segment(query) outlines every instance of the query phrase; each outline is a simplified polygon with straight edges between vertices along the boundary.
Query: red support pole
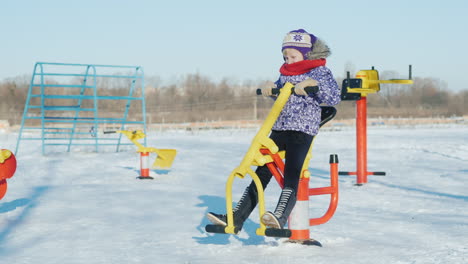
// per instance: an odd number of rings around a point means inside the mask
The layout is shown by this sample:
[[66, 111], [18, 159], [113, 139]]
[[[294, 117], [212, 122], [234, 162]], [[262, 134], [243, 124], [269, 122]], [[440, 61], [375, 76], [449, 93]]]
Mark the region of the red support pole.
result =
[[356, 172], [349, 172], [343, 171], [339, 172], [339, 175], [356, 175], [356, 185], [360, 186], [368, 182], [367, 175], [376, 175], [383, 176], [387, 173], [383, 172], [369, 172], [367, 169], [367, 101], [365, 95], [361, 95], [360, 99], [356, 101]]
[[330, 155], [330, 187], [312, 188], [308, 190], [308, 195], [312, 196], [313, 195], [320, 195], [329, 194], [331, 195], [330, 200], [329, 207], [326, 213], [322, 217], [309, 219], [309, 224], [310, 226], [323, 224], [329, 221], [334, 214], [337, 208], [338, 202], [338, 155]]
[[368, 182], [367, 175], [376, 175], [383, 176], [387, 173], [383, 172], [369, 172], [367, 169], [367, 101], [365, 95], [361, 95], [360, 99], [356, 101], [356, 172], [349, 172], [343, 171], [339, 172], [339, 175], [356, 175], [356, 185], [360, 186]]
[[357, 166], [356, 164], [357, 170], [356, 172], [357, 176], [357, 185], [361, 185], [367, 182], [367, 174], [368, 176], [367, 169], [367, 103], [366, 96], [361, 96], [361, 99], [357, 100], [356, 105], [357, 114], [356, 123], [356, 131], [357, 149], [356, 147]]
[[273, 162], [270, 162], [265, 164], [275, 178], [278, 184], [279, 184], [282, 190], [284, 187], [284, 176], [283, 174], [285, 165], [278, 153], [273, 154], [267, 149], [260, 149], [260, 152], [264, 155], [269, 155], [273, 160]]

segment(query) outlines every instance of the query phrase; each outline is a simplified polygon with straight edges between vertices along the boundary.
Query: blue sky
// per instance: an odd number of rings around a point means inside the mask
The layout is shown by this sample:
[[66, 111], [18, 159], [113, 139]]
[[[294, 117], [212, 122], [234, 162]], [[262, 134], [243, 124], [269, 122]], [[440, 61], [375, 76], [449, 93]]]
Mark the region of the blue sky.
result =
[[170, 82], [188, 73], [199, 73], [215, 80], [226, 78], [236, 81], [269, 79], [276, 80], [279, 67], [282, 63], [281, 44], [284, 35], [290, 30], [303, 28], [324, 40], [331, 48], [332, 54], [327, 63], [337, 77], [344, 76], [346, 65], [351, 65], [354, 70], [367, 69], [374, 65], [380, 72], [395, 71], [406, 77], [409, 63], [413, 65], [413, 77], [433, 77], [447, 82], [449, 89], [455, 91], [468, 89], [468, 83], [465, 76], [468, 69], [468, 39], [466, 28], [468, 24], [468, 0], [426, 1], [395, 0], [391, 1], [340, 1], [336, 0], [316, 1], [256, 1], [252, 0], [220, 1], [200, 0], [196, 1], [82, 0], [78, 1], [48, 0], [35, 1], [15, 0], [1, 3], [0, 30], [2, 37], [0, 43], [0, 79], [30, 74], [36, 61], [95, 64], [138, 65], [143, 67], [147, 76], [158, 76], [165, 82]]

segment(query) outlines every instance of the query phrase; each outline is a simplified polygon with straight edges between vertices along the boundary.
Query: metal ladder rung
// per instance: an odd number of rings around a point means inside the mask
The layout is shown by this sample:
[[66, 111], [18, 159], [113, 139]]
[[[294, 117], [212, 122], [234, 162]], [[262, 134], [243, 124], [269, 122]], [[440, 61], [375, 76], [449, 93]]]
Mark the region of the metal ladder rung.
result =
[[79, 105], [71, 105], [69, 106], [44, 106], [44, 110], [48, 110], [63, 111], [94, 111], [94, 109], [92, 108], [81, 108], [81, 106]]
[[81, 120], [77, 120], [72, 118], [70, 119], [66, 119], [62, 120], [56, 119], [44, 119], [45, 124], [46, 123], [74, 123], [72, 122], [79, 123], [89, 123], [91, 124], [96, 123], [100, 124], [113, 122], [114, 123], [120, 123], [125, 122], [125, 124], [144, 124], [144, 122], [142, 121], [127, 121], [123, 119], [99, 119], [93, 120], [95, 119]]
[[91, 141], [97, 141], [95, 140], [102, 141], [117, 141], [120, 139], [116, 138], [94, 138], [96, 137], [88, 138], [84, 138], [66, 137], [57, 138], [49, 137], [44, 137], [44, 140], [71, 140], [69, 139], [75, 140], [79, 140], [86, 141], [84, 140]]
[[[122, 96], [95, 96], [97, 97], [90, 95], [43, 95], [44, 99], [71, 99], [92, 100], [96, 99], [101, 100], [144, 100], [144, 98], [142, 97]], [[33, 98], [37, 98], [42, 96], [39, 94], [34, 94], [30, 96]]]
[[95, 119], [92, 117], [69, 117], [53, 116], [44, 116], [44, 119], [54, 119], [71, 120], [86, 120]]
[[80, 77], [99, 77], [106, 78], [104, 77], [111, 78], [117, 78], [136, 79], [142, 79], [145, 77], [142, 75], [117, 75], [101, 74], [97, 75], [91, 74], [85, 75], [87, 74], [78, 74], [58, 73], [36, 73], [36, 75], [41, 76], [66, 76], [71, 77], [75, 76]]
[[[46, 145], [65, 146], [69, 144], [67, 143], [44, 143], [44, 145]], [[93, 143], [73, 143], [73, 145], [90, 146], [95, 146], [95, 144]], [[99, 143], [99, 145], [110, 146], [115, 146], [115, 144], [113, 143], [105, 144], [107, 143]], [[127, 145], [131, 145], [133, 144], [127, 143], [120, 143], [120, 146]]]
[[[117, 123], [124, 122], [127, 124], [143, 124], [146, 122], [142, 121], [129, 121], [122, 118], [89, 118], [85, 117], [81, 118], [69, 117], [44, 117], [44, 122], [51, 123], [68, 123], [72, 122], [81, 123], [104, 123], [115, 122]], [[42, 119], [42, 117], [29, 117], [25, 116], [24, 119]]]
[[89, 95], [46, 95], [36, 94], [32, 94], [31, 97], [33, 98], [44, 97], [44, 99], [77, 99], [88, 100], [92, 100], [96, 97]]
[[94, 88], [94, 86], [80, 85], [69, 85], [51, 84], [33, 84], [33, 87], [49, 87], [72, 88]]
[[88, 132], [73, 132], [75, 133], [69, 132], [51, 132], [45, 131], [44, 134], [63, 134], [70, 135], [74, 134], [79, 135], [88, 135], [92, 133]]
[[74, 128], [66, 127], [44, 127], [44, 130], [58, 130], [67, 129], [71, 130]]

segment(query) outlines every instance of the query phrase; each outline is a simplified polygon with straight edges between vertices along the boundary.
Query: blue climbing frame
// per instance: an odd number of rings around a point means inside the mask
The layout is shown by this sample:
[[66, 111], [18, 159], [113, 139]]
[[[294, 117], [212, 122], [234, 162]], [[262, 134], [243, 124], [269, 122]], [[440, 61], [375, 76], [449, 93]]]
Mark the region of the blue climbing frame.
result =
[[[129, 125], [134, 129], [142, 129], [146, 134], [146, 112], [144, 84], [144, 73], [142, 67], [138, 66], [106, 65], [55, 63], [37, 62], [34, 67], [33, 73], [27, 96], [15, 153], [17, 154], [21, 140], [42, 140], [42, 153], [46, 155], [46, 146], [66, 146], [66, 150], [70, 153], [72, 146], [93, 146], [94, 151], [98, 152], [101, 146], [115, 146], [115, 150], [119, 151], [121, 145], [132, 145], [132, 143], [121, 143], [122, 134], [103, 134], [104, 130], [126, 130]], [[112, 100], [113, 110], [107, 109], [106, 104], [98, 104], [104, 100]], [[28, 130], [40, 130], [40, 138], [37, 133], [24, 133]], [[121, 112], [115, 112], [116, 106]]]

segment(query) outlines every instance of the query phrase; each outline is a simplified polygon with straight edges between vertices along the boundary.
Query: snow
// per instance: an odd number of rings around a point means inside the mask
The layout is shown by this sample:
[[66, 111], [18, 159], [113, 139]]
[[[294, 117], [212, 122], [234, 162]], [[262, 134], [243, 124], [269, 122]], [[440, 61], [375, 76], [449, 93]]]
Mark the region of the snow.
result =
[[[117, 153], [64, 152], [41, 155], [40, 141], [23, 141], [17, 156], [18, 168], [14, 177], [8, 180], [8, 192], [0, 202], [0, 263], [68, 263], [264, 263], [275, 264], [298, 263], [468, 263], [468, 125], [449, 125], [426, 127], [368, 127], [368, 167], [370, 171], [385, 171], [388, 176], [369, 176], [369, 183], [355, 187], [356, 176], [339, 176], [340, 195], [338, 208], [333, 218], [325, 224], [310, 227], [310, 236], [322, 243], [323, 247], [284, 243], [285, 239], [256, 236], [255, 231], [258, 226], [258, 212], [254, 211], [238, 236], [206, 233], [203, 228], [208, 222], [204, 216], [208, 211], [221, 212], [225, 209], [225, 181], [232, 170], [239, 165], [256, 131], [252, 130], [175, 131], [151, 132], [148, 136], [148, 146], [159, 148], [175, 148], [179, 152], [172, 168], [167, 171], [150, 171], [155, 180], [138, 180], [139, 159], [133, 148]], [[355, 130], [351, 127], [338, 130], [323, 130], [314, 142], [313, 157], [310, 164], [311, 178], [310, 187], [329, 186], [329, 154], [338, 153], [341, 171], [355, 171]], [[320, 217], [328, 208], [328, 195], [310, 198], [310, 217]], [[280, 190], [273, 180], [265, 193], [267, 210], [273, 210]], [[14, 150], [16, 143], [16, 133], [0, 133], [0, 147]], [[238, 199], [251, 179], [245, 178], [234, 181], [234, 200]]]

